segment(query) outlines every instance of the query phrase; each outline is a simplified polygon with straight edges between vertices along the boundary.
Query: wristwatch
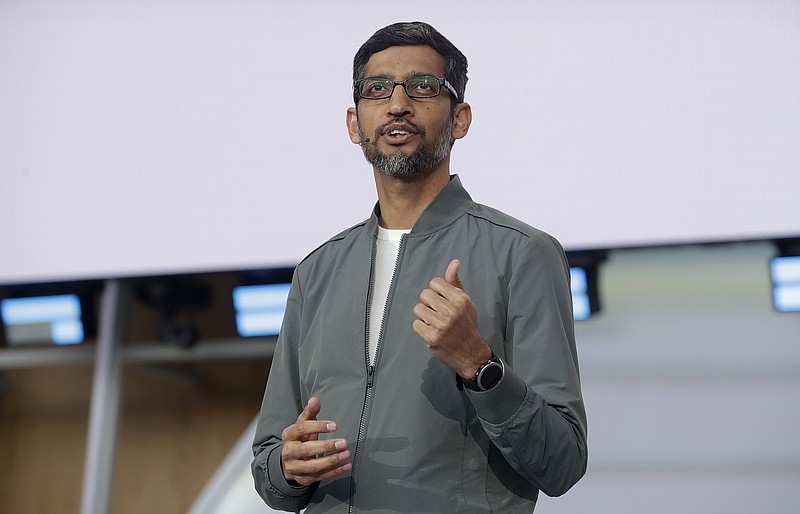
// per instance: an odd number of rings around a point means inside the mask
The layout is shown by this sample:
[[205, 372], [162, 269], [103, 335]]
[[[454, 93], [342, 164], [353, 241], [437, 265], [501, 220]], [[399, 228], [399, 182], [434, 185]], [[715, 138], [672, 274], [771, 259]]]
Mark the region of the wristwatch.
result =
[[463, 383], [463, 386], [475, 391], [487, 391], [496, 385], [504, 376], [504, 362], [492, 352], [490, 360], [480, 366], [476, 373], [474, 378], [469, 380], [463, 380], [457, 375], [457, 382]]

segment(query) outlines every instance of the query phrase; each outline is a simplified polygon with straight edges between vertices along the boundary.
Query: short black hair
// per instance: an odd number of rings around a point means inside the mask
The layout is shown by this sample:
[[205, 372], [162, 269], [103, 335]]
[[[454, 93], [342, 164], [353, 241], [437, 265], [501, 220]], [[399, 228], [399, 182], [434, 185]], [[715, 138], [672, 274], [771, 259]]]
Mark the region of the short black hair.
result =
[[[467, 59], [461, 51], [432, 26], [424, 22], [401, 22], [389, 25], [375, 32], [359, 49], [355, 55], [353, 62], [353, 82], [364, 78], [364, 70], [369, 59], [372, 55], [393, 46], [425, 45], [432, 48], [445, 58], [445, 77], [452, 85], [457, 93], [457, 98], [453, 100], [454, 105], [463, 101], [467, 82]], [[354, 90], [354, 101], [358, 104], [359, 96]]]

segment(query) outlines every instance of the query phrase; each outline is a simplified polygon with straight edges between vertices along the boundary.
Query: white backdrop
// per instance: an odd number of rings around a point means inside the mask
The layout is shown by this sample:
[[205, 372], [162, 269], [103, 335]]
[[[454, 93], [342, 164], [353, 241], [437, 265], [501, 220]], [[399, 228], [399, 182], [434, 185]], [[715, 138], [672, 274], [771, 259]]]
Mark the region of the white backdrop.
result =
[[351, 58], [360, 44], [378, 28], [394, 21], [424, 19], [443, 31], [471, 60], [467, 96], [474, 109], [473, 129], [455, 148], [453, 166], [476, 200], [499, 208], [557, 236], [568, 250], [800, 235], [797, 195], [800, 179], [800, 3], [791, 0], [559, 1], [431, 2], [423, 7], [343, 1], [270, 2], [266, 1], [0, 1], [0, 283], [292, 265], [329, 236], [365, 218], [376, 198], [369, 167], [345, 133], [345, 110], [351, 103]]

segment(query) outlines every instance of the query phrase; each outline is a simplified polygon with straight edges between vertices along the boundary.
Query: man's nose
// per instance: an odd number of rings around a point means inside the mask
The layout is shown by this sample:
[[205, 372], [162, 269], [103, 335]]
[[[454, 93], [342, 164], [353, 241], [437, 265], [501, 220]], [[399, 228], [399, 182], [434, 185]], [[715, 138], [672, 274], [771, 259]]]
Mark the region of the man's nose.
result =
[[413, 101], [407, 94], [405, 90], [404, 84], [395, 84], [390, 99], [388, 106], [389, 114], [393, 116], [398, 117], [413, 115]]

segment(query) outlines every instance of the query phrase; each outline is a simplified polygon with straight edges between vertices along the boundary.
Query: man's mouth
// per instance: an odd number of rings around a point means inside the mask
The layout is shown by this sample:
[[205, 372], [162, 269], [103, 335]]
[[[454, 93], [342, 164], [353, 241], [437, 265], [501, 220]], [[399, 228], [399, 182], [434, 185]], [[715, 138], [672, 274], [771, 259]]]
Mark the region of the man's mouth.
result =
[[392, 145], [396, 145], [403, 144], [414, 138], [414, 136], [418, 135], [418, 131], [409, 125], [403, 124], [393, 124], [384, 128], [382, 132], [383, 139], [388, 143]]

